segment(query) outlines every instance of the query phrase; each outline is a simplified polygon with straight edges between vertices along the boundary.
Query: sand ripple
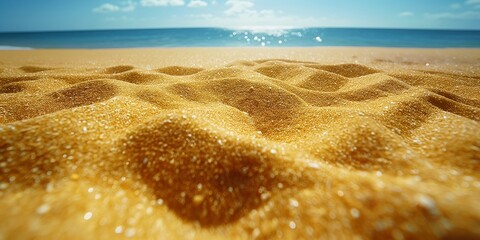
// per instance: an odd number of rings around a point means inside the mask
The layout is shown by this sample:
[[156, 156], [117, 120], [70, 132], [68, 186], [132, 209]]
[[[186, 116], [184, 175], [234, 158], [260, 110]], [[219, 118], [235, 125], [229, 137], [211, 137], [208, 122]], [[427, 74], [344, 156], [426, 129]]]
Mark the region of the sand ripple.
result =
[[48, 238], [63, 237], [86, 238], [92, 235], [104, 238], [121, 235], [143, 239], [170, 238], [283, 238], [356, 237], [386, 239], [420, 238], [471, 239], [480, 238], [480, 164], [480, 77], [448, 72], [429, 72], [417, 70], [383, 71], [357, 64], [322, 65], [316, 63], [274, 59], [258, 61], [239, 61], [218, 69], [189, 68], [176, 66], [147, 70], [128, 65], [83, 69], [37, 67], [3, 68], [0, 74], [0, 196], [0, 238]]

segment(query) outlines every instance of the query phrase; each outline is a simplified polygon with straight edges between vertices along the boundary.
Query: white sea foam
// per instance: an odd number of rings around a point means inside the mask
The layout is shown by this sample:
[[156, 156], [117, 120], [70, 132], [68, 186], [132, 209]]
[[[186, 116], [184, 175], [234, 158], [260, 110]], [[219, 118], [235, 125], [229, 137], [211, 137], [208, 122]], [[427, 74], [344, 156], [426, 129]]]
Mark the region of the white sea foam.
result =
[[34, 48], [26, 47], [14, 46], [0, 45], [0, 50], [31, 50]]

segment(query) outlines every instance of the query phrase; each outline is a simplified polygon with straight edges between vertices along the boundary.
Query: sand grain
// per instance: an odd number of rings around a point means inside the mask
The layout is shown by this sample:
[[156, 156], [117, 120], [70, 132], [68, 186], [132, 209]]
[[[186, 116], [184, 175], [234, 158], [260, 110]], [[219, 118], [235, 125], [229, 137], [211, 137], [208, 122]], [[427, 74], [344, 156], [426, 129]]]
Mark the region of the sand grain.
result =
[[108, 239], [121, 236], [142, 239], [196, 238], [200, 239], [251, 238], [314, 239], [322, 237], [390, 239], [474, 239], [480, 237], [480, 164], [480, 75], [475, 71], [467, 72], [469, 64], [432, 71], [394, 61], [372, 61], [368, 64], [320, 63], [292, 58], [288, 60], [277, 59], [233, 61], [217, 68], [175, 64], [150, 67], [125, 64], [92, 67], [16, 65], [4, 65], [0, 76], [0, 238], [15, 239], [46, 238], [89, 238]]

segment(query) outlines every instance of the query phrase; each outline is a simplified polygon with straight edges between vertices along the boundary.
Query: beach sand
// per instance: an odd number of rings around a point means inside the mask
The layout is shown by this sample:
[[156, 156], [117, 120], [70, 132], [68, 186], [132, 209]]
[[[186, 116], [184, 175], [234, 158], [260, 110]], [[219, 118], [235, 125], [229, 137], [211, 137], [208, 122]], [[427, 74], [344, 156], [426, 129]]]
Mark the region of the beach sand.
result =
[[65, 50], [0, 51], [0, 239], [111, 239], [124, 237], [142, 239], [307, 239], [329, 238], [352, 239], [480, 239], [480, 49], [296, 48], [271, 49], [251, 48], [180, 49]]

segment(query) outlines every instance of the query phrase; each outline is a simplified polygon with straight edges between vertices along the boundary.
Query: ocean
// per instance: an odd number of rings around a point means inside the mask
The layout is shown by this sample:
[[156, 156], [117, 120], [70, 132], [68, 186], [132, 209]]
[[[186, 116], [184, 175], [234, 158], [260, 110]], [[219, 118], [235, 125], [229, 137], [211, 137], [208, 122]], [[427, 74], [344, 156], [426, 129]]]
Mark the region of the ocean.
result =
[[178, 29], [154, 29], [120, 30], [73, 31], [41, 32], [0, 33], [0, 49], [43, 49], [76, 48], [81, 49], [110, 48], [193, 47], [305, 47], [338, 46], [391, 47], [412, 48], [480, 48], [480, 31], [454, 30], [418, 30], [394, 29], [329, 28], [272, 29], [239, 29], [217, 28], [180, 28]]

